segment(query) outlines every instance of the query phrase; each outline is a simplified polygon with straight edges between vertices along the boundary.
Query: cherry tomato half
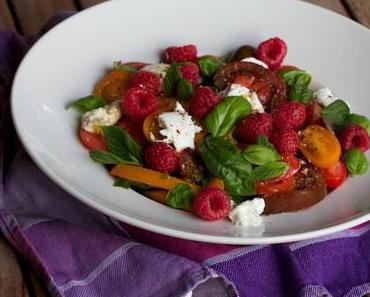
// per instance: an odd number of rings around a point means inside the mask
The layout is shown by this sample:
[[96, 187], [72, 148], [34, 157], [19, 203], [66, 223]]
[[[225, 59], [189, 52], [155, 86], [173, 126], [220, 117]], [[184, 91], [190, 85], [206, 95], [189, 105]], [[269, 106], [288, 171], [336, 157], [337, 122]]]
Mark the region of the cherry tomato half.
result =
[[271, 195], [275, 193], [282, 192], [288, 192], [292, 190], [294, 188], [295, 184], [295, 178], [292, 176], [289, 177], [279, 181], [258, 181], [256, 184], [256, 193], [260, 195], [267, 195], [265, 196]]
[[107, 150], [107, 148], [102, 135], [97, 134], [88, 132], [82, 129], [80, 129], [79, 134], [81, 141], [86, 148], [90, 150]]
[[136, 142], [142, 146], [145, 146], [146, 142], [146, 140], [142, 131], [141, 126], [142, 125], [138, 125], [126, 119], [122, 119], [116, 124], [119, 128], [120, 127], [127, 131], [127, 132]]
[[321, 171], [323, 175], [328, 188], [329, 189], [334, 189], [336, 188], [343, 183], [346, 178], [347, 174], [346, 166], [345, 166], [344, 162], [340, 161], [339, 160], [336, 164], [330, 167], [325, 169], [321, 169]]
[[289, 167], [287, 172], [283, 175], [279, 177], [268, 180], [272, 182], [277, 182], [292, 176], [300, 170], [301, 164], [299, 159], [294, 156], [296, 155], [290, 154], [283, 154], [285, 155], [281, 155], [281, 159], [288, 164]]

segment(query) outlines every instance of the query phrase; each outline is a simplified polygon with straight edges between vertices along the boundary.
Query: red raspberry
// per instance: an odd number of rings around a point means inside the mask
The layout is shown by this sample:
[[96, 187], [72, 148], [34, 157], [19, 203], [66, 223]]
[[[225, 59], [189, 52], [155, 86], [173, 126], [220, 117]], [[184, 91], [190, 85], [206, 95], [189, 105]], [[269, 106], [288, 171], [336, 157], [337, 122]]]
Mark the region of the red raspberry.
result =
[[209, 221], [224, 218], [228, 213], [230, 209], [230, 199], [226, 193], [220, 189], [213, 187], [206, 187], [199, 192], [193, 199], [193, 212], [201, 218]]
[[127, 90], [124, 96], [122, 105], [122, 109], [129, 119], [135, 122], [139, 122], [145, 119], [145, 117], [154, 112], [158, 107], [158, 103], [156, 97], [149, 91], [145, 89], [139, 88], [131, 88]]
[[296, 154], [299, 144], [299, 137], [297, 133], [293, 130], [291, 129], [286, 129], [284, 130], [274, 131], [270, 139], [271, 142], [279, 153], [282, 154]]
[[183, 45], [185, 46], [181, 46], [175, 47], [175, 46], [167, 48], [164, 53], [164, 59], [163, 57], [164, 62], [168, 63], [175, 62], [181, 62], [192, 61], [196, 59], [197, 55], [197, 49], [195, 45]]
[[363, 152], [370, 148], [370, 143], [369, 136], [367, 132], [362, 126], [354, 124], [350, 125], [346, 126], [342, 131], [339, 138], [341, 145], [342, 149], [344, 152], [350, 149], [355, 148], [356, 148], [362, 151]]
[[136, 87], [145, 89], [149, 91], [154, 95], [158, 95], [160, 88], [160, 80], [159, 76], [154, 73], [147, 71], [138, 71], [132, 78], [130, 82], [130, 87]]
[[274, 125], [277, 129], [298, 129], [302, 127], [305, 121], [306, 117], [306, 110], [305, 105], [297, 102], [286, 102], [273, 111], [272, 114]]
[[145, 160], [148, 167], [154, 170], [168, 174], [175, 172], [179, 167], [179, 158], [174, 148], [165, 143], [159, 142], [151, 145], [145, 148], [144, 155]]
[[236, 137], [242, 141], [246, 143], [251, 144], [255, 143], [257, 135], [262, 135], [270, 138], [273, 127], [273, 120], [271, 115], [267, 113], [259, 113], [257, 114], [253, 114], [246, 117], [237, 125], [236, 132]]
[[287, 53], [287, 46], [285, 42], [281, 39], [277, 37], [273, 38], [271, 38], [259, 44], [256, 51], [256, 58], [264, 62], [268, 65], [270, 70], [277, 70], [280, 66], [282, 64], [283, 60]]
[[180, 66], [180, 70], [182, 78], [189, 80], [192, 84], [194, 88], [199, 84], [200, 77], [199, 73], [199, 69], [197, 65], [193, 63], [188, 63], [190, 64], [187, 64]]
[[193, 96], [190, 101], [190, 110], [191, 114], [195, 116], [200, 118], [204, 118], [220, 100], [220, 97], [209, 87], [199, 87], [195, 92]]

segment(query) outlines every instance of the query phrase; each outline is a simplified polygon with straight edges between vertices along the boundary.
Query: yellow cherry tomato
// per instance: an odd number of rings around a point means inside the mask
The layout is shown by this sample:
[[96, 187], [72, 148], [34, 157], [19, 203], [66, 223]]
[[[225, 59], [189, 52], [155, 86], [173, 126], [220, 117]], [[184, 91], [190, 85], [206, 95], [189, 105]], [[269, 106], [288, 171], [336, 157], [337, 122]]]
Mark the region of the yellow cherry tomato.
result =
[[129, 81], [130, 79], [130, 75], [127, 71], [119, 69], [114, 69], [107, 73], [96, 85], [94, 89], [94, 95], [98, 95], [102, 96], [109, 102], [111, 102], [122, 99], [122, 95], [124, 91], [128, 88]]
[[307, 159], [311, 163], [316, 166], [320, 168], [328, 168], [332, 166], [337, 163], [340, 158], [341, 153], [341, 149], [340, 144], [337, 138], [334, 133], [327, 129], [321, 126], [317, 125], [310, 125], [304, 130], [300, 134], [300, 140], [299, 147], [302, 153]]

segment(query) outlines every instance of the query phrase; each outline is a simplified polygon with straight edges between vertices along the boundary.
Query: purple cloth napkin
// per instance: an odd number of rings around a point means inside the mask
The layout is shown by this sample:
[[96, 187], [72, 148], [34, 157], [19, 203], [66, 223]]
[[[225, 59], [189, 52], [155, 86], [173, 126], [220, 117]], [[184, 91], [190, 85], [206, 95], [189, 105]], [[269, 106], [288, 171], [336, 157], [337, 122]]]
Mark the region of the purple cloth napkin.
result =
[[[14, 71], [34, 39], [26, 38], [10, 32], [2, 32], [0, 36], [0, 164], [2, 180], [0, 194], [0, 230], [11, 243], [29, 262], [44, 280], [52, 296], [87, 296], [91, 297], [104, 296], [190, 296], [189, 292], [194, 291], [194, 296], [285, 296], [362, 296], [370, 291], [370, 223], [322, 238], [287, 244], [252, 246], [215, 245], [167, 237], [117, 222], [80, 203], [53, 183], [31, 160], [22, 148], [12, 126], [9, 111], [9, 90]], [[50, 22], [49, 27], [66, 16], [62, 15]], [[219, 276], [223, 281], [223, 287], [212, 279]]]

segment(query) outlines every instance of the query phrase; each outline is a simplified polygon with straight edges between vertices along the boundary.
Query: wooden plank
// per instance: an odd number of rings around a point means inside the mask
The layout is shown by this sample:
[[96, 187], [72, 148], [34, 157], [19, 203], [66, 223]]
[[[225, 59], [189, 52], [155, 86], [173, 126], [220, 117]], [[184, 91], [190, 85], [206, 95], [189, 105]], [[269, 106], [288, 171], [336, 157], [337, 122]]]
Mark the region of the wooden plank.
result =
[[47, 0], [49, 1], [41, 0], [12, 0], [12, 5], [19, 21], [19, 23], [23, 33], [29, 35], [36, 34], [45, 23], [48, 19], [58, 12], [65, 10], [75, 10], [76, 8], [73, 0]]
[[0, 31], [7, 30], [15, 30], [15, 27], [13, 19], [8, 6], [6, 0], [0, 0]]
[[8, 243], [0, 236], [0, 292], [0, 297], [28, 297], [30, 296], [24, 279], [16, 257], [12, 249]]
[[[349, 17], [349, 14], [343, 4], [340, 0], [303, 0], [303, 1], [311, 3], [328, 9], [338, 13], [344, 16]], [[369, 0], [365, 0], [363, 1], [367, 1]]]
[[29, 274], [30, 280], [32, 284], [33, 290], [33, 294], [37, 297], [50, 297], [50, 296], [38, 278], [33, 271], [29, 269]]
[[351, 12], [357, 21], [370, 28], [370, 1], [368, 0], [344, 0]]
[[78, 0], [79, 3], [81, 8], [83, 9], [106, 1], [107, 0]]

